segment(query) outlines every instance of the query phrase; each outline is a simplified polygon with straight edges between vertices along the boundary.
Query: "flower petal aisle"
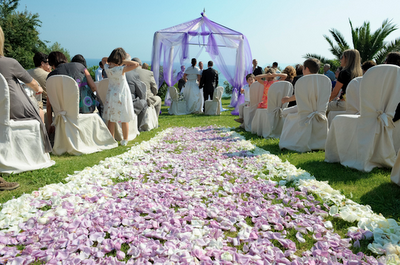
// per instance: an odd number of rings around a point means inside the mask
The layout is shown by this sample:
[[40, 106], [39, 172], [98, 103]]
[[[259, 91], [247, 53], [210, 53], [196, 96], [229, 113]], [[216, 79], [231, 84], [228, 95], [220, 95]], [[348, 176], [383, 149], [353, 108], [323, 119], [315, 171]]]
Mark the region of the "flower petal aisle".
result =
[[[65, 184], [53, 184], [5, 203], [0, 213], [0, 263], [25, 264], [41, 261], [51, 264], [388, 264], [397, 264], [399, 251], [398, 241], [400, 230], [397, 223], [374, 214], [369, 207], [359, 205], [345, 198], [326, 183], [317, 181], [307, 173], [255, 146], [236, 133], [223, 128], [203, 127], [199, 128], [169, 128], [149, 141], [143, 142], [120, 156], [109, 158], [99, 164], [68, 177]], [[359, 220], [359, 227], [350, 228], [347, 238], [341, 238], [334, 230], [331, 222], [324, 220], [329, 214], [350, 221]], [[359, 240], [373, 236], [375, 241], [368, 248], [378, 254], [384, 254], [379, 259], [359, 253], [354, 255], [350, 247], [360, 245]], [[315, 194], [325, 201], [319, 203]]]

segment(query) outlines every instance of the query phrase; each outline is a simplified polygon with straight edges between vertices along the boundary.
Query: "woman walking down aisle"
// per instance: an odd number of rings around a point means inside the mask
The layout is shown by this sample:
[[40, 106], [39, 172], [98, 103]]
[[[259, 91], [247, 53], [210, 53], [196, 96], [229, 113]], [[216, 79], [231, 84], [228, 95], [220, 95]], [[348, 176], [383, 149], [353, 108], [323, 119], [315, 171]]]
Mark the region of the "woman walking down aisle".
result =
[[196, 65], [197, 61], [194, 57], [191, 61], [191, 66], [187, 68], [184, 75], [184, 79], [186, 82], [185, 88], [183, 93], [187, 104], [187, 112], [190, 113], [200, 113], [202, 110], [202, 97], [201, 92], [199, 88], [199, 84], [201, 76], [200, 74], [200, 70]]
[[115, 122], [122, 122], [123, 139], [120, 145], [124, 146], [128, 144], [129, 128], [129, 123], [134, 117], [134, 110], [130, 90], [124, 73], [133, 70], [139, 66], [139, 63], [134, 61], [126, 60], [127, 54], [123, 48], [117, 48], [112, 51], [109, 57], [104, 57], [102, 61], [109, 80], [109, 85], [104, 107], [104, 119], [109, 121], [108, 124], [108, 128], [113, 137], [114, 137]]
[[[327, 112], [332, 111], [345, 111], [346, 109], [345, 99], [343, 97], [346, 93], [347, 86], [351, 80], [355, 78], [363, 75], [363, 72], [361, 68], [361, 59], [358, 50], [354, 49], [349, 49], [344, 51], [340, 59], [340, 63], [343, 68], [340, 72], [333, 90], [330, 97], [330, 102], [328, 106]], [[340, 90], [342, 91], [338, 96]]]

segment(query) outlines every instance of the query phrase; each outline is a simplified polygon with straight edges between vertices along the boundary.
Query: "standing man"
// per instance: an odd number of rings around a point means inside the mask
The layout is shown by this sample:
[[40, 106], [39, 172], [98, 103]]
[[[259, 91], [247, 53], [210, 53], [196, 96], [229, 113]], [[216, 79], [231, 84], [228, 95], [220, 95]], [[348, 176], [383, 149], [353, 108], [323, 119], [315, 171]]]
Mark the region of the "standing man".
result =
[[275, 73], [281, 73], [281, 72], [278, 68], [278, 63], [277, 62], [273, 62], [272, 67], [275, 71]]
[[258, 63], [256, 59], [253, 59], [252, 63], [253, 65], [253, 75], [256, 76], [264, 73], [263, 72], [263, 71], [261, 67], [257, 65], [259, 64]]
[[198, 64], [199, 66], [200, 71], [200, 75], [202, 75], [203, 69], [203, 64], [201, 60]]
[[136, 57], [131, 60], [139, 63], [139, 65], [136, 69], [132, 70], [137, 73], [139, 75], [139, 79], [146, 84], [146, 99], [148, 106], [154, 106], [158, 117], [161, 109], [161, 99], [158, 95], [157, 97], [158, 91], [158, 89], [155, 81], [153, 72], [149, 70], [142, 69], [142, 63], [140, 59]]
[[99, 67], [96, 69], [95, 74], [95, 81], [101, 81], [103, 79], [102, 72], [104, 68], [103, 65], [102, 61], [99, 62]]
[[[213, 62], [209, 60], [208, 65], [208, 69], [204, 70], [201, 77], [200, 85], [199, 87], [204, 89], [203, 93], [204, 102], [210, 97], [210, 99], [213, 99], [213, 94], [214, 90], [218, 85], [218, 73], [215, 69], [211, 68], [213, 67]], [[203, 112], [204, 110], [204, 105], [205, 105], [203, 102]]]

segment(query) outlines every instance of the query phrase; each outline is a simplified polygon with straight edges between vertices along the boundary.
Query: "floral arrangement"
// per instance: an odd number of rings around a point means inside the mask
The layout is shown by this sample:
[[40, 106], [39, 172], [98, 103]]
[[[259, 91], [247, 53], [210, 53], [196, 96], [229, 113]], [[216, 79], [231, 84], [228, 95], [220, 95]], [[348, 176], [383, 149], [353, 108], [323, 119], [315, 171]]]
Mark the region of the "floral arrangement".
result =
[[185, 101], [185, 98], [182, 92], [180, 93], [179, 93], [178, 97], [178, 101]]
[[[108, 158], [97, 165], [67, 177], [66, 183], [52, 184], [4, 203], [0, 215], [0, 263], [23, 264], [41, 261], [51, 264], [399, 264], [399, 250], [400, 228], [396, 222], [373, 213], [369, 207], [356, 204], [331, 188], [326, 182], [320, 182], [308, 173], [251, 144], [238, 134], [225, 128], [203, 127], [199, 128], [170, 128], [160, 133], [151, 140], [132, 147], [129, 151], [119, 156]], [[346, 238], [342, 238], [335, 232], [332, 222], [325, 220], [329, 215], [352, 222], [358, 220], [358, 227], [350, 228]], [[378, 258], [359, 253], [354, 254], [352, 249], [360, 245], [360, 240], [374, 237], [369, 248]]]

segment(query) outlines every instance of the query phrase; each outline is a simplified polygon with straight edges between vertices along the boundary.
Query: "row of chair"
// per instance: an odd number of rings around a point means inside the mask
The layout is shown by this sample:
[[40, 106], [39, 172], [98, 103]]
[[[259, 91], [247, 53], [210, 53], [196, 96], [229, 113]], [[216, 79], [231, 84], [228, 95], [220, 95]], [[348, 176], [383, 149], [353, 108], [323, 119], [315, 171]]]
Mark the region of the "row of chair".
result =
[[[118, 143], [114, 139], [106, 126], [106, 122], [96, 113], [79, 114], [79, 89], [75, 80], [68, 76], [60, 75], [49, 77], [46, 83], [48, 98], [51, 102], [54, 113], [54, 119], [52, 124], [55, 128], [54, 144], [52, 153], [58, 155], [66, 153], [74, 155], [88, 154], [117, 147]], [[0, 173], [18, 173], [30, 170], [34, 170], [52, 166], [55, 162], [51, 160], [49, 154], [44, 152], [42, 133], [40, 129], [40, 123], [36, 120], [23, 120], [15, 121], [10, 119], [10, 109], [9, 86], [4, 78], [0, 73]], [[148, 108], [147, 118], [147, 130], [158, 127], [158, 119], [156, 114], [154, 108]], [[97, 84], [98, 92], [100, 98], [104, 102], [108, 87], [108, 80], [104, 80]], [[139, 134], [136, 114], [134, 118], [130, 123], [129, 141], [133, 139]], [[121, 140], [122, 134], [120, 126], [116, 126], [117, 128], [115, 136], [117, 140]]]
[[[187, 110], [186, 99], [182, 100], [179, 100], [179, 93], [178, 93], [176, 88], [174, 87], [169, 87], [168, 90], [171, 97], [171, 105], [168, 111], [170, 115], [184, 115], [189, 114]], [[204, 106], [204, 114], [207, 115], [220, 115], [221, 113], [221, 101], [224, 89], [224, 88], [220, 86], [216, 88], [213, 94], [213, 98], [214, 99], [205, 101]]]
[[400, 121], [393, 123], [392, 119], [397, 105], [400, 101], [400, 67], [392, 65], [380, 65], [371, 69], [361, 78], [357, 78], [351, 81], [348, 87], [346, 100], [347, 110], [341, 113], [330, 112], [331, 121], [329, 126], [326, 113], [332, 86], [327, 76], [315, 74], [304, 76], [297, 81], [295, 92], [297, 107], [293, 108], [296, 112], [290, 113], [291, 108], [285, 109], [286, 105], [281, 103], [281, 99], [292, 94], [293, 88], [289, 82], [283, 81], [275, 83], [270, 87], [268, 94], [268, 109], [256, 109], [262, 98], [263, 86], [256, 81], [250, 88], [250, 106], [244, 108], [245, 129], [266, 138], [271, 137], [280, 138], [279, 147], [300, 152], [305, 152], [313, 150], [325, 150], [325, 161], [330, 162], [339, 162], [344, 165], [360, 170], [369, 172], [375, 167], [393, 167], [396, 157], [396, 153], [400, 148]]

